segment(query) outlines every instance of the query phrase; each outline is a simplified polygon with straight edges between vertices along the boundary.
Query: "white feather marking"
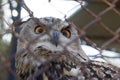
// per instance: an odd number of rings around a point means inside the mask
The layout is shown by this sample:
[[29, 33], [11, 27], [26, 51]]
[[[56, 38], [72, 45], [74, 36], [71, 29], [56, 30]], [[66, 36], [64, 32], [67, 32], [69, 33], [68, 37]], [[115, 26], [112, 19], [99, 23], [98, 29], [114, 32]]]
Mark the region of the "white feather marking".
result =
[[72, 68], [71, 70], [71, 74], [74, 76], [78, 76], [80, 72], [79, 68], [74, 69], [76, 68]]
[[40, 43], [37, 43], [33, 48], [34, 51], [36, 48], [41, 46], [46, 49], [53, 51], [63, 51], [64, 50], [62, 46], [58, 45], [57, 47], [54, 45], [48, 42], [44, 42]]

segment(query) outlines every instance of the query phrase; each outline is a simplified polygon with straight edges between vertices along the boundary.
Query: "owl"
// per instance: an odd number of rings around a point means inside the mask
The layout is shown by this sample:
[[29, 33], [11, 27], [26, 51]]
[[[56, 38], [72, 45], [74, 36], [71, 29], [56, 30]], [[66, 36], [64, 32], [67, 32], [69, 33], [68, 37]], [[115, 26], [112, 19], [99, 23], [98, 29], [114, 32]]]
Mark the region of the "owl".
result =
[[118, 69], [111, 65], [106, 63], [94, 61], [90, 60], [83, 50], [82, 50], [79, 36], [78, 32], [74, 24], [70, 23], [69, 21], [63, 20], [57, 18], [51, 17], [45, 17], [41, 18], [31, 18], [19, 26], [22, 28], [19, 34], [18, 41], [17, 50], [15, 59], [16, 73], [18, 77], [22, 80], [120, 80], [120, 74], [118, 71]]

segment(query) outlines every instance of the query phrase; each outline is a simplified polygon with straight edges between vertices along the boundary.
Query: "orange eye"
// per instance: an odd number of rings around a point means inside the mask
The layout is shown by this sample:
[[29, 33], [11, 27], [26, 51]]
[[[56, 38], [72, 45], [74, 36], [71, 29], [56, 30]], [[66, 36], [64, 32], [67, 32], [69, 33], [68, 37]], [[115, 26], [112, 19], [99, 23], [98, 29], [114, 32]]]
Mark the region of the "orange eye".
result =
[[37, 27], [36, 25], [35, 31], [34, 29], [35, 33], [37, 33], [38, 34], [46, 32], [46, 31], [45, 27], [43, 27], [39, 25]]
[[64, 36], [68, 38], [72, 37], [71, 36], [71, 34], [69, 30], [67, 29], [62, 29], [62, 31], [61, 31]]

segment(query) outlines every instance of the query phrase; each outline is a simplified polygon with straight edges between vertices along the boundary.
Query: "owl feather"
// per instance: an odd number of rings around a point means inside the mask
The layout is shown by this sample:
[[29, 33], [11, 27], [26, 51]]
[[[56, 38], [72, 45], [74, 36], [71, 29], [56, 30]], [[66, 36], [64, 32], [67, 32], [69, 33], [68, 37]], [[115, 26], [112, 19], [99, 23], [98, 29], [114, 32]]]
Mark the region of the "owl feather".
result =
[[[22, 79], [20, 80], [120, 80], [120, 76], [119, 69], [110, 64], [102, 62], [94, 61], [90, 60], [86, 54], [85, 54], [80, 45], [81, 44], [80, 42], [79, 35], [77, 32], [77, 31], [73, 25], [66, 21], [63, 21], [57, 18], [50, 17], [46, 17], [44, 18], [32, 18], [27, 21], [23, 24], [21, 25], [22, 29], [19, 35], [20, 39], [18, 39], [18, 43], [16, 57], [16, 71], [17, 75]], [[22, 42], [21, 40], [22, 38]]]

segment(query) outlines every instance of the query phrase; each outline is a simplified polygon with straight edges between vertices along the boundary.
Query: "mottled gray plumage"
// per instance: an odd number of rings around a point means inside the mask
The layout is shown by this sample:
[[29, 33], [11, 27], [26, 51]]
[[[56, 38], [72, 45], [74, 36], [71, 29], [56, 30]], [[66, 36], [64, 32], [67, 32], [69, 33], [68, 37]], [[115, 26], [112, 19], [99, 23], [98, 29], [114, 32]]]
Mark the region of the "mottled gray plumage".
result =
[[31, 18], [27, 21], [21, 25], [22, 29], [19, 35], [17, 50], [16, 59], [16, 72], [19, 77], [23, 80], [120, 80], [120, 76], [117, 70], [112, 65], [105, 63], [95, 61], [91, 61], [86, 55], [82, 49], [80, 45], [80, 41], [79, 36], [76, 29], [74, 25], [66, 21], [63, 21], [57, 18], [50, 17], [46, 17], [44, 18]]

